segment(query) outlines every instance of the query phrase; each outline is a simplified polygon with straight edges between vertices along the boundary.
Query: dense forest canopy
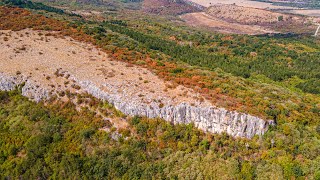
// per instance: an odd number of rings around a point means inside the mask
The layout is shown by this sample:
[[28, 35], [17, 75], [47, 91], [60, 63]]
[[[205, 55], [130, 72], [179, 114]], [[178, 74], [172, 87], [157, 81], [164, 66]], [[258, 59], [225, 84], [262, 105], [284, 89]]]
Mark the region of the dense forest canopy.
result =
[[[67, 179], [72, 178], [89, 179], [115, 179], [119, 178], [130, 179], [164, 179], [168, 178], [172, 179], [191, 178], [189, 179], [221, 177], [223, 179], [256, 179], [277, 177], [281, 179], [298, 178], [305, 178], [316, 179], [320, 178], [320, 161], [319, 157], [320, 151], [320, 126], [315, 124], [304, 125], [297, 122], [281, 124], [275, 129], [271, 129], [262, 139], [257, 137], [252, 140], [234, 139], [224, 134], [220, 135], [205, 134], [196, 129], [191, 125], [172, 125], [162, 120], [136, 117], [131, 118], [125, 117], [110, 106], [91, 98], [91, 108], [98, 107], [107, 112], [109, 118], [115, 118], [119, 116], [128, 120], [131, 125], [126, 129], [115, 130], [108, 122], [101, 121], [98, 115], [86, 108], [79, 112], [71, 102], [61, 104], [56, 102], [48, 106], [31, 102], [20, 95], [19, 90], [9, 92], [0, 92], [0, 177], [7, 179], [21, 178], [26, 179]], [[101, 130], [106, 128], [110, 131]]]
[[1, 0], [0, 3], [2, 3], [8, 5], [17, 6], [22, 8], [26, 8], [40, 10], [44, 10], [49, 12], [53, 12], [61, 14], [65, 12], [64, 11], [60, 9], [45, 5], [41, 3], [35, 3], [31, 1], [25, 0]]

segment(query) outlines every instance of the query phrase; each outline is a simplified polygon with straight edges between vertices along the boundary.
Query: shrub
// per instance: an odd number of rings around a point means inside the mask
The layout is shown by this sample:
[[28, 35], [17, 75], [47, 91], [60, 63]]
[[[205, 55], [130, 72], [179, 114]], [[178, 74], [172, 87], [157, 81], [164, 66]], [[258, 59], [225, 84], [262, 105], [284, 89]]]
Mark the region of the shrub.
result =
[[90, 128], [82, 130], [81, 135], [83, 138], [88, 139], [93, 135], [95, 134], [96, 130], [92, 128]]
[[170, 71], [175, 74], [179, 73], [183, 73], [184, 71], [184, 69], [180, 68], [176, 68]]

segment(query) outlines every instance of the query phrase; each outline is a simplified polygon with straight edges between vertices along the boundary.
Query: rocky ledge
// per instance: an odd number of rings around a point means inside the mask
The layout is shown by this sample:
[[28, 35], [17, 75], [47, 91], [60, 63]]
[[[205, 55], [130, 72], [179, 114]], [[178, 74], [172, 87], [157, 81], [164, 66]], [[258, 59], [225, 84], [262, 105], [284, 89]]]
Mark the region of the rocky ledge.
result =
[[[240, 137], [251, 138], [256, 135], [262, 135], [267, 131], [269, 126], [275, 123], [271, 120], [266, 121], [260, 118], [243, 113], [239, 113], [235, 111], [230, 111], [225, 109], [212, 106], [207, 107], [195, 106], [191, 105], [186, 102], [181, 103], [176, 105], [166, 104], [160, 107], [158, 103], [142, 103], [131, 98], [124, 97], [120, 94], [106, 92], [89, 81], [81, 81], [74, 77], [70, 77], [80, 85], [81, 89], [86, 91], [90, 94], [99, 99], [107, 101], [125, 114], [133, 116], [135, 115], [144, 116], [151, 118], [162, 118], [175, 124], [182, 123], [188, 124], [193, 122], [195, 126], [207, 132], [216, 133], [222, 133], [224, 132], [235, 137]], [[10, 76], [0, 72], [0, 90], [6, 91], [13, 90], [16, 86], [21, 85], [22, 87], [22, 94], [27, 97], [35, 101], [47, 100], [50, 96], [49, 90], [42, 87], [38, 84], [23, 76], [22, 75]]]

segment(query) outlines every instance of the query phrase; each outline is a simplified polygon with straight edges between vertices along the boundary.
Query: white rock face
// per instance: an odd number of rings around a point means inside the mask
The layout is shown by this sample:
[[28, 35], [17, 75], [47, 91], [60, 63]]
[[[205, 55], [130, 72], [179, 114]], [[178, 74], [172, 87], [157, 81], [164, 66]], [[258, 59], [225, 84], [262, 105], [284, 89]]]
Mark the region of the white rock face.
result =
[[42, 100], [46, 100], [50, 98], [49, 93], [49, 92], [47, 89], [43, 88], [39, 85], [25, 77], [21, 75], [13, 76], [9, 76], [5, 74], [0, 72], [0, 90], [5, 91], [7, 91], [14, 90], [17, 86], [22, 85], [22, 95], [27, 97], [37, 102], [41, 101]]
[[[90, 94], [99, 99], [107, 101], [125, 114], [133, 116], [135, 115], [153, 118], [159, 117], [175, 124], [184, 123], [184, 124], [193, 123], [199, 128], [207, 132], [216, 133], [220, 133], [225, 132], [230, 135], [236, 137], [240, 137], [251, 138], [256, 135], [263, 135], [268, 130], [268, 126], [274, 123], [272, 120], [266, 121], [257, 117], [242, 113], [239, 113], [235, 111], [229, 111], [223, 108], [219, 108], [212, 106], [207, 107], [193, 106], [185, 102], [177, 105], [164, 105], [163, 107], [159, 107], [159, 103], [155, 102], [152, 102], [148, 104], [137, 101], [128, 97], [121, 97], [121, 94], [111, 94], [102, 90], [93, 83], [86, 81], [81, 81], [73, 77], [69, 77], [74, 80], [81, 86], [82, 90], [86, 91]], [[48, 99], [50, 95], [49, 91], [24, 77], [19, 75], [15, 77], [6, 75], [4, 73], [0, 73], [0, 90], [8, 91], [13, 89], [18, 85], [23, 85], [22, 90], [22, 94], [38, 102], [39, 101]]]

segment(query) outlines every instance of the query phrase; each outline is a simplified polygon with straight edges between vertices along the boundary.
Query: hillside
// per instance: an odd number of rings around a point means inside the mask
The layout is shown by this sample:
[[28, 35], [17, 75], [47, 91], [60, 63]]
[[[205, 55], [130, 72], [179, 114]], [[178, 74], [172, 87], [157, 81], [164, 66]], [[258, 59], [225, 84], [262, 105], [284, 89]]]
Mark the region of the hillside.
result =
[[[101, 100], [106, 100], [127, 115], [136, 116], [134, 115], [152, 118], [160, 117], [175, 124], [188, 123], [193, 122], [195, 126], [206, 131], [214, 133], [219, 132], [225, 132], [233, 136], [247, 137], [250, 138], [257, 134], [262, 134], [268, 129], [268, 125], [264, 120], [247, 115], [221, 109], [215, 107], [207, 101], [202, 96], [191, 89], [180, 86], [175, 87], [172, 83], [164, 81], [160, 79], [147, 69], [130, 65], [122, 62], [114, 62], [104, 53], [93, 47], [77, 42], [73, 39], [67, 39], [67, 40], [51, 37], [50, 32], [25, 30], [16, 32], [4, 31], [0, 31], [1, 36], [7, 41], [0, 41], [0, 53], [3, 55], [0, 61], [2, 75], [1, 73], [0, 90], [7, 90], [6, 86], [10, 85], [12, 77], [18, 79], [26, 79], [25, 86], [22, 86], [22, 94], [38, 102], [56, 96], [63, 100], [67, 98], [65, 92], [80, 94], [87, 92]], [[21, 81], [13, 81], [16, 86]], [[196, 117], [201, 115], [201, 119]], [[5, 88], [2, 84], [6, 84]]]
[[254, 35], [258, 34], [275, 33], [312, 33], [317, 27], [311, 23], [313, 19], [302, 16], [290, 14], [275, 12], [269, 10], [233, 5], [218, 4], [209, 7], [204, 12], [196, 13], [192, 13], [181, 16], [181, 18], [189, 24], [193, 26], [202, 26], [222, 33], [241, 34], [247, 34]]
[[[200, 179], [318, 179], [320, 175], [320, 140], [319, 39], [305, 34], [280, 34], [255, 36], [217, 33], [207, 29], [192, 28], [173, 14], [148, 13], [124, 8], [127, 2], [117, 2], [122, 8], [116, 11], [104, 10], [92, 4], [85, 7], [80, 3], [70, 6], [65, 4], [64, 11], [49, 10], [47, 6], [28, 6], [14, 7], [1, 4], [0, 9], [0, 113], [0, 178], [11, 179]], [[99, 18], [72, 14], [70, 10], [86, 12], [95, 11], [100, 12]], [[247, 27], [253, 27], [248, 21]]]
[[199, 9], [186, 3], [182, 0], [144, 0], [142, 6], [143, 11], [145, 12], [157, 14], [166, 15], [177, 15], [186, 13], [195, 12], [199, 11]]
[[219, 5], [212, 6], [207, 9], [207, 13], [212, 16], [213, 16], [226, 20], [233, 21], [238, 23], [249, 24], [267, 24], [276, 23], [280, 21], [289, 21], [290, 19], [294, 19], [298, 20], [298, 17], [296, 17], [285, 14], [278, 13], [261, 9], [258, 9], [233, 5], [221, 5], [223, 4]]
[[201, 13], [189, 13], [181, 16], [182, 19], [188, 24], [193, 27], [201, 27], [214, 31], [221, 33], [228, 34], [240, 34], [255, 35], [271, 33], [277, 33], [277, 31], [257, 25], [249, 25], [242, 23], [241, 24], [236, 22], [227, 22], [231, 20], [225, 20], [212, 16], [211, 15], [204, 12], [199, 12]]

